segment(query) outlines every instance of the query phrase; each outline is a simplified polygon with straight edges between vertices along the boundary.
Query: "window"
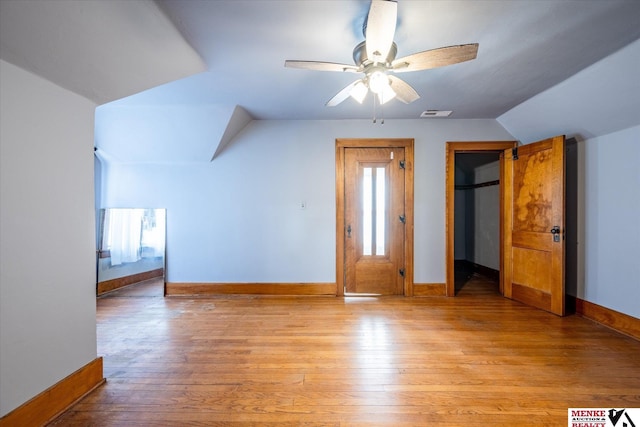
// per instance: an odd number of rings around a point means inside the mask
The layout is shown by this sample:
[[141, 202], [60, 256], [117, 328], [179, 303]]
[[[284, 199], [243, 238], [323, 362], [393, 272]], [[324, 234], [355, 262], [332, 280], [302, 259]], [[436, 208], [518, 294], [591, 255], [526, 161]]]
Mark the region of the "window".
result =
[[362, 198], [362, 217], [361, 219], [363, 227], [363, 255], [368, 256], [374, 255], [379, 256], [385, 256], [386, 240], [386, 168], [384, 167], [363, 167]]

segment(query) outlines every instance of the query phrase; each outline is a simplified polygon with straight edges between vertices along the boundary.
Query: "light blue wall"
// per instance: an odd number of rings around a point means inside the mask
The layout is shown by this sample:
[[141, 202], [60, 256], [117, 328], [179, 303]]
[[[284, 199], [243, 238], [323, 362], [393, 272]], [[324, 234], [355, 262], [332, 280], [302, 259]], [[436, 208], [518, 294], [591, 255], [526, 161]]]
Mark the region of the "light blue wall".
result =
[[[387, 120], [383, 127], [367, 120], [311, 121], [253, 121], [214, 161], [177, 164], [114, 164], [109, 166], [102, 203], [103, 207], [154, 206], [167, 208], [167, 282], [335, 282], [335, 138], [415, 138], [415, 283], [441, 283], [445, 281], [445, 145], [446, 141], [509, 140], [514, 139], [494, 120], [429, 120]], [[142, 119], [137, 126], [153, 127]], [[303, 211], [299, 206], [305, 200], [307, 207]], [[149, 117], [144, 111], [139, 118]]]
[[584, 266], [583, 280], [578, 282], [577, 296], [591, 302], [640, 318], [640, 234], [640, 125], [599, 137], [592, 138], [581, 142], [578, 149], [582, 151], [584, 170], [581, 179], [584, 191], [580, 192], [581, 199], [578, 204], [583, 210], [579, 214], [579, 220], [582, 224], [582, 235], [578, 237], [579, 251], [583, 252]]
[[96, 358], [95, 243], [93, 172], [93, 120], [95, 103], [6, 62], [0, 62], [0, 236], [0, 417], [6, 414]]

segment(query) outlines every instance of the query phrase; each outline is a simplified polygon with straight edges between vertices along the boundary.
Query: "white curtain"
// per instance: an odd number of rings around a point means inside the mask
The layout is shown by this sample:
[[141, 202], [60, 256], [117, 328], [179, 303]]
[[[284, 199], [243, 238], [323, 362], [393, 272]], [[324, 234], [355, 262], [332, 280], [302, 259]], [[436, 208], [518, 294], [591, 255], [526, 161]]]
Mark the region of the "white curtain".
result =
[[111, 255], [111, 265], [118, 265], [128, 262], [135, 262], [141, 259], [141, 240], [143, 209], [111, 209], [107, 211], [105, 218], [105, 235], [107, 246]]
[[142, 242], [142, 246], [151, 249], [152, 252], [146, 256], [159, 257], [163, 257], [165, 249], [165, 213], [164, 209], [152, 209], [146, 211], [146, 214], [143, 219]]

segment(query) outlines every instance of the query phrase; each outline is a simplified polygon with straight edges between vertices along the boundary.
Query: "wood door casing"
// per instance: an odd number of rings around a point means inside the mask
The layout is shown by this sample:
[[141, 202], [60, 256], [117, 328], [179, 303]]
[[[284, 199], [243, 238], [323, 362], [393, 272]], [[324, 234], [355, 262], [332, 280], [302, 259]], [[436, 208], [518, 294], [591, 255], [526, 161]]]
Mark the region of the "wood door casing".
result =
[[340, 296], [344, 295], [345, 277], [345, 238], [346, 234], [345, 209], [345, 168], [345, 150], [350, 147], [361, 148], [400, 147], [404, 149], [405, 159], [404, 184], [405, 213], [406, 221], [404, 228], [404, 266], [405, 272], [403, 294], [407, 296], [413, 296], [414, 234], [414, 173], [413, 169], [414, 147], [414, 140], [402, 138], [386, 138], [384, 139], [336, 139], [336, 295]]
[[[455, 157], [456, 153], [481, 153], [492, 152], [501, 153], [505, 150], [516, 146], [518, 142], [512, 141], [473, 141], [469, 142], [446, 142], [446, 204], [445, 211], [446, 222], [445, 226], [446, 232], [445, 250], [446, 254], [446, 295], [451, 297], [455, 296], [454, 250], [455, 234], [454, 224], [455, 204]], [[500, 162], [500, 169], [503, 170], [503, 161], [501, 157]], [[503, 185], [500, 189], [502, 195], [503, 189]], [[502, 233], [502, 225], [500, 228]], [[502, 224], [502, 217], [500, 221]], [[502, 254], [500, 258], [502, 261]]]
[[[387, 295], [403, 295], [403, 277], [399, 272], [401, 268], [404, 272], [404, 224], [400, 219], [404, 214], [404, 170], [398, 165], [404, 161], [404, 148], [400, 147], [390, 148], [345, 148], [345, 219], [348, 231], [345, 241], [345, 292]], [[364, 207], [365, 193], [370, 206]], [[364, 217], [370, 218], [365, 224]]]
[[[561, 316], [565, 313], [564, 259], [565, 245], [564, 241], [565, 219], [565, 180], [564, 135], [518, 147], [516, 159], [512, 150], [505, 151], [504, 183], [503, 264], [503, 284], [504, 296]], [[559, 231], [556, 240], [551, 230], [556, 227]]]

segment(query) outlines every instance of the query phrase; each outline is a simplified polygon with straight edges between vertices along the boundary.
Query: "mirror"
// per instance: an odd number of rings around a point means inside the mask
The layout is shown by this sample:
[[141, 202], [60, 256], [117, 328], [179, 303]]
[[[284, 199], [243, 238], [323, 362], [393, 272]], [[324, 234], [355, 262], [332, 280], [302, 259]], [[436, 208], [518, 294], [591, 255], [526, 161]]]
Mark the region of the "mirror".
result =
[[97, 258], [97, 292], [98, 296], [125, 286], [155, 278], [164, 278], [165, 269], [166, 209], [125, 208], [108, 208], [100, 210]]

